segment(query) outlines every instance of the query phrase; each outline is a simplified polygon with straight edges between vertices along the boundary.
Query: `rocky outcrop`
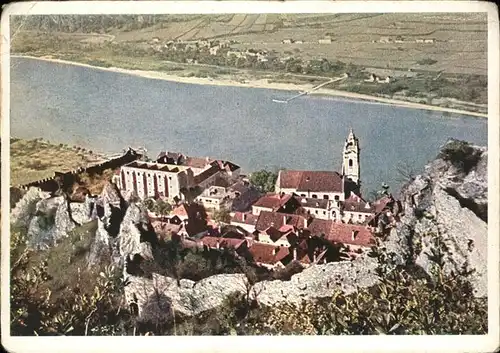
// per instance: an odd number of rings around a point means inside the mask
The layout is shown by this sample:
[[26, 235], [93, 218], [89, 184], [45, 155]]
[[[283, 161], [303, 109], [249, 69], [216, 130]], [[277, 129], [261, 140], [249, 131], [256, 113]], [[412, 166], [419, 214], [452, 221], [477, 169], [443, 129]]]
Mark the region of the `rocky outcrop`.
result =
[[137, 204], [131, 204], [127, 209], [127, 210], [120, 227], [120, 231], [118, 236], [120, 256], [125, 257], [129, 257], [138, 254], [143, 258], [148, 259], [153, 259], [152, 244], [151, 239], [147, 239], [151, 231], [149, 220], [148, 221], [146, 210]]
[[[453, 161], [449, 156], [450, 150], [464, 145], [455, 141], [449, 141], [443, 148], [438, 158], [427, 166], [423, 174], [418, 176], [402, 188], [401, 194], [405, 209], [405, 214], [391, 235], [392, 242], [388, 248], [402, 263], [418, 265], [432, 277], [434, 267], [440, 263], [446, 273], [469, 274], [469, 279], [474, 288], [474, 296], [483, 297], [487, 295], [487, 193], [487, 150], [483, 147], [465, 145], [461, 152], [461, 159], [472, 161], [465, 169], [461, 160]], [[468, 153], [463, 155], [464, 149]], [[474, 154], [471, 158], [468, 154]]]
[[12, 225], [29, 226], [31, 219], [35, 213], [37, 204], [40, 201], [46, 199], [50, 197], [50, 193], [44, 192], [40, 189], [35, 187], [31, 187], [17, 203], [15, 207], [11, 210], [10, 221]]
[[[46, 193], [35, 193], [31, 195], [26, 194], [24, 198], [20, 201], [18, 206], [20, 211], [13, 220], [13, 222], [22, 223], [27, 226], [28, 247], [35, 249], [46, 249], [55, 245], [61, 239], [67, 236], [69, 232], [77, 226], [91, 221], [92, 200], [88, 199], [83, 203], [69, 203], [65, 196], [59, 196], [51, 197]], [[40, 199], [37, 197], [45, 197]]]
[[319, 298], [330, 297], [335, 290], [339, 289], [347, 294], [351, 294], [358, 288], [370, 287], [376, 284], [379, 280], [376, 270], [378, 265], [376, 259], [367, 256], [363, 256], [351, 261], [329, 263], [322, 265], [316, 265], [308, 267], [300, 273], [293, 275], [290, 281], [278, 281], [280, 280], [258, 282], [252, 289], [251, 295], [261, 303], [270, 306], [283, 301], [290, 303], [299, 303], [304, 300], [318, 299]]
[[161, 320], [167, 320], [173, 312], [186, 316], [196, 315], [204, 311], [214, 309], [221, 305], [224, 299], [232, 293], [246, 293], [249, 288], [250, 298], [255, 300], [264, 305], [271, 306], [279, 302], [300, 303], [301, 301], [327, 297], [331, 296], [335, 289], [340, 289], [347, 294], [354, 292], [357, 288], [370, 287], [377, 283], [379, 278], [376, 273], [377, 259], [365, 256], [350, 262], [342, 262], [311, 266], [300, 273], [293, 275], [290, 281], [263, 281], [249, 287], [245, 274], [229, 274], [212, 276], [196, 282], [182, 279], [179, 286], [175, 279], [154, 274], [152, 279], [133, 276], [128, 277], [128, 284], [125, 288], [126, 297], [129, 304], [134, 303], [138, 306], [141, 320], [161, 319], [157, 316], [162, 313]]
[[170, 319], [174, 313], [181, 316], [192, 316], [200, 313], [220, 306], [225, 298], [234, 292], [245, 293], [246, 289], [246, 278], [244, 274], [217, 275], [195, 282], [183, 279], [178, 287], [177, 281], [169, 277], [154, 274], [152, 279], [132, 276], [128, 277], [128, 284], [125, 288], [125, 295], [126, 299], [129, 304], [135, 303], [139, 309], [139, 316], [140, 320], [152, 322], [163, 322]]
[[87, 260], [89, 268], [103, 261], [109, 260], [115, 263], [121, 263], [123, 262], [120, 256], [118, 236], [123, 223], [123, 219], [127, 208], [126, 202], [124, 201], [115, 185], [111, 183], [107, 183], [95, 202], [95, 208], [93, 211], [98, 220], [98, 225], [95, 237], [90, 247], [90, 251]]

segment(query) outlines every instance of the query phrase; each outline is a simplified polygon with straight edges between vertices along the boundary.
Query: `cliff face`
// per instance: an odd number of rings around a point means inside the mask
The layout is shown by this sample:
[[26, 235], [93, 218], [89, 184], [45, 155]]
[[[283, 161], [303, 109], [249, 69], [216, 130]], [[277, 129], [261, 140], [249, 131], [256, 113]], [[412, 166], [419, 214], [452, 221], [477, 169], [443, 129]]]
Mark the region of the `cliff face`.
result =
[[391, 250], [407, 264], [417, 264], [431, 276], [436, 263], [441, 263], [446, 273], [468, 275], [473, 286], [475, 297], [485, 297], [487, 293], [487, 204], [488, 196], [487, 173], [487, 148], [469, 145], [451, 140], [443, 147], [439, 157], [425, 167], [425, 171], [402, 188], [401, 197], [405, 207], [405, 214], [391, 236], [394, 240]]

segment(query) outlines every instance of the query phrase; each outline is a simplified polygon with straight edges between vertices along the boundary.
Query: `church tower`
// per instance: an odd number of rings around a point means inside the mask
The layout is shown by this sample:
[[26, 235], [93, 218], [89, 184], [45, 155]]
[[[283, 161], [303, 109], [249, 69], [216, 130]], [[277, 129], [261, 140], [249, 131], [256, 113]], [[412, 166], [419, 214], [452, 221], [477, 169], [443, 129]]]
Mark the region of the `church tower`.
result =
[[359, 159], [360, 155], [359, 141], [355, 136], [351, 127], [347, 140], [346, 140], [343, 153], [342, 174], [347, 179], [345, 180], [350, 180], [359, 186], [360, 182], [360, 163]]

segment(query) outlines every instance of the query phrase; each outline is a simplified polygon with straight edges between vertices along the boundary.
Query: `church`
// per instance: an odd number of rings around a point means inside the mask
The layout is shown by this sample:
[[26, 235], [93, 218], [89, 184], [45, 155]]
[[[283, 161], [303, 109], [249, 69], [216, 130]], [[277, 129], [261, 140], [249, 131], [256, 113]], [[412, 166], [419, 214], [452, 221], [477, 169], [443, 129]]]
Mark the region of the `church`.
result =
[[353, 193], [360, 197], [360, 188], [361, 184], [360, 175], [360, 152], [359, 141], [351, 128], [349, 134], [345, 142], [342, 154], [342, 168], [341, 173], [333, 171], [311, 171], [281, 170], [278, 175], [275, 190], [277, 194], [294, 194], [306, 198], [332, 200], [342, 202], [350, 198]]

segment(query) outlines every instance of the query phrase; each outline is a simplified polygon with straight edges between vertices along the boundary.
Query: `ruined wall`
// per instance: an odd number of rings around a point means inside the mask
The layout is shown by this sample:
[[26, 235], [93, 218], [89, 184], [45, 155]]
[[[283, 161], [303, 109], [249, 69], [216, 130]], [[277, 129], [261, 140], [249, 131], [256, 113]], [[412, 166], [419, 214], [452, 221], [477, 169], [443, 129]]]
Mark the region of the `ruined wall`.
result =
[[84, 173], [88, 173], [90, 175], [101, 173], [107, 169], [115, 169], [133, 161], [140, 159], [143, 156], [130, 148], [123, 156], [116, 158], [94, 165], [85, 168], [83, 167], [67, 172], [55, 172], [53, 177], [41, 179], [41, 180], [18, 186], [20, 189], [27, 190], [31, 187], [36, 187], [46, 192], [54, 192], [58, 190], [60, 185], [68, 187], [72, 186], [77, 179], [78, 176]]

